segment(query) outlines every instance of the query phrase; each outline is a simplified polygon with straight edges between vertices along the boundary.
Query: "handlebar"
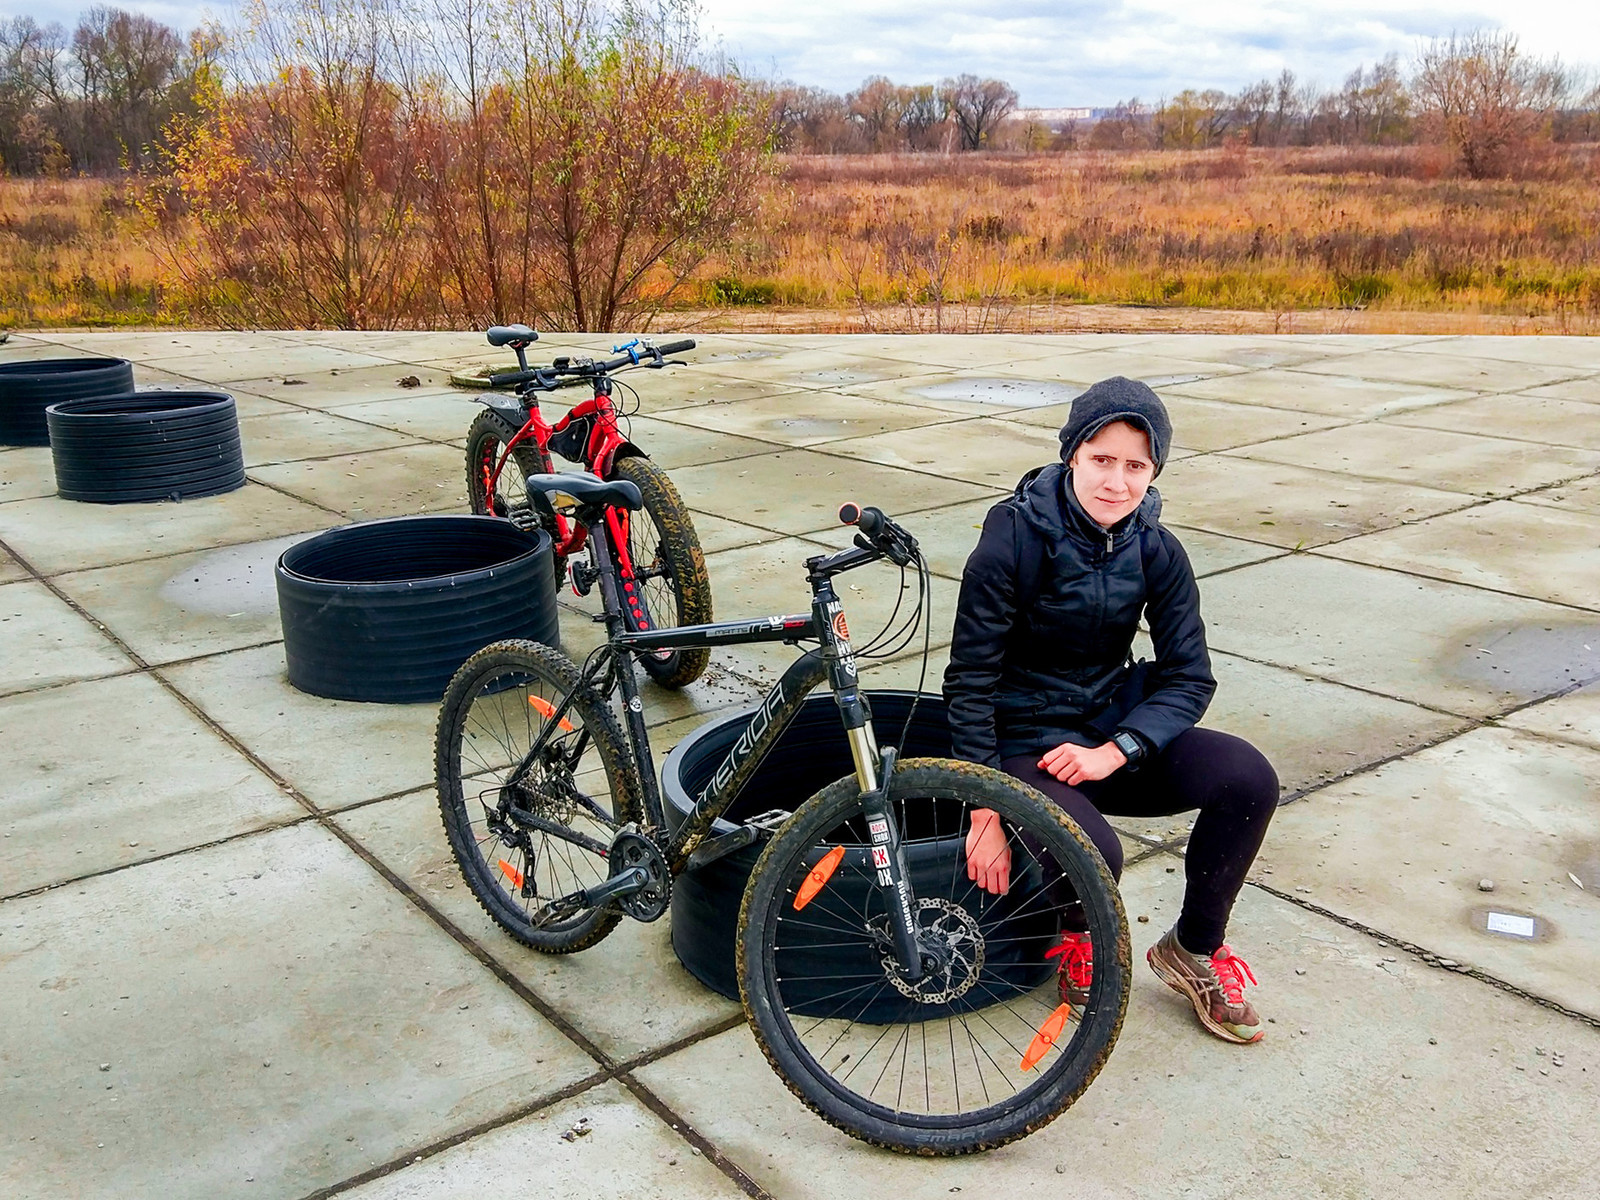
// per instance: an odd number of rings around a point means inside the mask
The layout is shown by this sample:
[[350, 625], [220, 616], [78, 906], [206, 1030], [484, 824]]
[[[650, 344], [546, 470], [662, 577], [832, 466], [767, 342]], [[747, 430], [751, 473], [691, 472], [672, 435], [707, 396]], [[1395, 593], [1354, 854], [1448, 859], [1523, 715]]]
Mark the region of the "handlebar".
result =
[[597, 378], [623, 368], [635, 366], [663, 367], [667, 356], [693, 350], [697, 344], [692, 338], [654, 346], [647, 341], [637, 340], [620, 348], [629, 352], [608, 360], [556, 358], [550, 366], [490, 375], [489, 382], [492, 387], [520, 386], [526, 384], [535, 384], [542, 390], [554, 390], [560, 387], [573, 386], [587, 379]]
[[855, 543], [862, 548], [875, 551], [888, 557], [898, 565], [905, 566], [916, 558], [918, 553], [918, 542], [911, 534], [891, 518], [875, 507], [864, 507], [848, 501], [839, 509], [839, 518], [843, 524], [855, 526], [859, 531]]

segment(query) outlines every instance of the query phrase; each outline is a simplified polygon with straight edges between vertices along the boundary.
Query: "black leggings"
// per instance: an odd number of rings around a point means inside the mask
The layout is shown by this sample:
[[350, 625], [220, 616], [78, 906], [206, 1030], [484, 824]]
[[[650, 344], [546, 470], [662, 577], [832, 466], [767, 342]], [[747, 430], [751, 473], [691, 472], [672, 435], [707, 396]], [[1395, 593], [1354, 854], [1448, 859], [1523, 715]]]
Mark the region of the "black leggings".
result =
[[1036, 788], [1059, 804], [1094, 842], [1115, 877], [1120, 879], [1123, 863], [1122, 843], [1104, 816], [1155, 817], [1199, 809], [1186, 853], [1186, 893], [1177, 926], [1178, 941], [1193, 954], [1210, 955], [1224, 943], [1229, 914], [1262, 842], [1278, 800], [1279, 784], [1272, 766], [1256, 748], [1239, 737], [1211, 730], [1190, 728], [1133, 772], [1121, 768], [1105, 779], [1068, 786], [1038, 767], [1038, 761], [1051, 746], [1036, 754], [1006, 758], [1002, 770]]

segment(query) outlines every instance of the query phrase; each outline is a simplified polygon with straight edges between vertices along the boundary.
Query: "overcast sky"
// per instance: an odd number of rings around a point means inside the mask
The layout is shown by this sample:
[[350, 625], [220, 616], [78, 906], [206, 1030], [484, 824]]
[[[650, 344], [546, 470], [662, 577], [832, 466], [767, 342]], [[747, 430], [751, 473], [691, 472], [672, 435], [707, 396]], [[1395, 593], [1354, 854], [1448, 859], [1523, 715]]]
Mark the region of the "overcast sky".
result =
[[[1008, 80], [1029, 106], [1102, 105], [1136, 96], [1149, 102], [1189, 86], [1232, 91], [1288, 67], [1304, 80], [1333, 86], [1353, 69], [1396, 51], [1404, 61], [1426, 39], [1476, 27], [1511, 29], [1526, 49], [1589, 67], [1600, 61], [1600, 2], [1592, 0], [1301, 0], [1017, 0], [999, 5], [966, 0], [703, 0], [706, 29], [749, 74], [846, 91], [875, 73], [906, 83], [931, 82], [963, 71]], [[230, 4], [169, 0], [126, 0], [122, 5], [186, 29], [207, 12], [227, 20]], [[88, 5], [67, 0], [0, 0], [0, 14], [26, 13], [70, 26]]]

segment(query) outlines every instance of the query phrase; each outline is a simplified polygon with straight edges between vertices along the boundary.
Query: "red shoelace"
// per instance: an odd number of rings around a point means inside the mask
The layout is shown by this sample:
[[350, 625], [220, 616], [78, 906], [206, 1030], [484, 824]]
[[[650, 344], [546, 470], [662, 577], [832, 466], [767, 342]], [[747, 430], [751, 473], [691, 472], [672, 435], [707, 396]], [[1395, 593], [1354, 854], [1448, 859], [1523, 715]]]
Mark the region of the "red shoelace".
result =
[[1221, 988], [1226, 1001], [1231, 1007], [1243, 1004], [1243, 990], [1246, 981], [1255, 986], [1257, 982], [1248, 964], [1232, 952], [1230, 947], [1223, 945], [1210, 958], [1210, 964]]
[[1046, 951], [1045, 958], [1061, 958], [1058, 969], [1065, 972], [1074, 987], [1087, 989], [1092, 983], [1093, 947], [1089, 934], [1081, 932], [1066, 932], [1057, 946]]

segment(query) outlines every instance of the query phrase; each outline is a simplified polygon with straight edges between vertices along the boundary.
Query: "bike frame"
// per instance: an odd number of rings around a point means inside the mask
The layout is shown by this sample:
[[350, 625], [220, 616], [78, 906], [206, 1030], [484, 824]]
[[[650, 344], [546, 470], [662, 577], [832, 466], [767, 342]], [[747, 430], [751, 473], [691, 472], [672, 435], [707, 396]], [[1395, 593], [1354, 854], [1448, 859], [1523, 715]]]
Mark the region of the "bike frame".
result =
[[[656, 830], [665, 828], [664, 812], [633, 662], [634, 654], [682, 648], [819, 640], [820, 649], [802, 654], [771, 689], [681, 825], [661, 846], [674, 877], [692, 863], [708, 862], [754, 842], [763, 830], [753, 821], [715, 839], [709, 837], [715, 821], [729, 809], [798, 712], [806, 696], [825, 679], [834, 694], [854, 764], [877, 883], [887, 896], [895, 954], [908, 980], [919, 980], [930, 965], [914, 914], [916, 909], [898, 823], [885, 789], [898, 752], [879, 748], [867, 707], [860, 694], [856, 661], [842, 605], [832, 585], [833, 576], [885, 556], [866, 544], [806, 561], [813, 596], [811, 613], [629, 632], [623, 619], [619, 578], [610, 564], [606, 523], [597, 519], [590, 524], [591, 551], [597, 558], [609, 640], [588, 662], [575, 689], [545, 717], [545, 724], [517, 773], [539, 756], [552, 730], [558, 730], [575, 694], [614, 674], [622, 693], [627, 733], [643, 792], [647, 819]], [[645, 883], [645, 873], [636, 867], [578, 895], [587, 903], [598, 902]], [[600, 851], [598, 842], [542, 821], [534, 827]]]
[[[601, 375], [593, 380], [594, 396], [572, 407], [562, 419], [552, 426], [543, 415], [537, 394], [533, 388], [518, 394], [529, 409], [529, 417], [510, 440], [485, 478], [485, 496], [494, 496], [501, 476], [515, 449], [531, 440], [548, 463], [551, 436], [565, 430], [573, 420], [594, 416], [593, 426], [582, 457], [587, 470], [601, 478], [609, 478], [618, 453], [629, 445], [619, 428], [611, 394], [611, 379]], [[624, 579], [637, 578], [628, 547], [630, 514], [625, 510], [607, 509], [606, 522]], [[586, 526], [557, 514], [553, 554], [568, 558], [582, 550], [588, 535]], [[647, 619], [637, 615], [636, 623]]]

